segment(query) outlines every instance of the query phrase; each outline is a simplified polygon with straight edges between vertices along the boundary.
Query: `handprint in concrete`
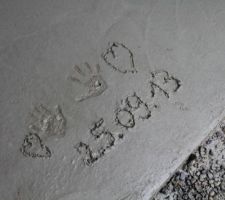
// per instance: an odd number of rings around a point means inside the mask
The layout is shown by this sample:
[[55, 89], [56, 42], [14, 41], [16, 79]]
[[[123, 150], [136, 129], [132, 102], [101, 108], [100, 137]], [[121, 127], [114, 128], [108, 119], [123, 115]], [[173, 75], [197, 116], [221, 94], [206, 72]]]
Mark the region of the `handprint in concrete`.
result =
[[92, 67], [87, 63], [84, 63], [85, 70], [84, 68], [83, 70], [77, 65], [75, 65], [74, 68], [74, 74], [69, 78], [74, 82], [75, 82], [84, 87], [84, 88], [82, 89], [87, 90], [84, 95], [83, 93], [80, 97], [76, 98], [76, 101], [80, 102], [90, 98], [100, 96], [108, 87], [106, 82], [103, 78], [100, 73], [100, 66], [98, 63], [96, 66]]
[[31, 113], [31, 118], [30, 122], [28, 126], [29, 132], [32, 133], [39, 135], [42, 138], [47, 138], [51, 136], [61, 137], [65, 135], [66, 129], [66, 120], [62, 112], [62, 110], [60, 106], [59, 105], [55, 106], [55, 108], [54, 112], [50, 111], [47, 107], [41, 104], [41, 105], [38, 106], [34, 108], [34, 109]]

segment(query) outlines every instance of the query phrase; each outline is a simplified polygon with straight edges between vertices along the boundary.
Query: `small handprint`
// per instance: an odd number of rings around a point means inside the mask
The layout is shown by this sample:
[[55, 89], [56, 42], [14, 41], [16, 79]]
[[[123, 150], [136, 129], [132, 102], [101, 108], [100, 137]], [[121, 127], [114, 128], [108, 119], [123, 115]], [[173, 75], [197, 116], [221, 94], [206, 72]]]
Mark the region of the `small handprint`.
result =
[[42, 105], [38, 105], [40, 106], [35, 107], [32, 113], [31, 114], [31, 121], [28, 127], [29, 131], [30, 132], [38, 135], [42, 138], [46, 138], [50, 136], [55, 136], [60, 137], [65, 135], [66, 127], [66, 120], [63, 114], [60, 106], [58, 104], [55, 108], [55, 112], [54, 113], [49, 110], [44, 106]]
[[42, 140], [41, 139], [37, 134], [29, 133], [30, 134], [26, 135], [24, 141], [20, 150], [23, 154], [25, 157], [29, 157], [36, 158], [36, 157], [43, 158], [50, 158], [51, 156], [51, 152], [49, 148], [43, 144]]
[[132, 73], [136, 73], [137, 71], [135, 68], [133, 56], [133, 54], [130, 49], [127, 48], [124, 44], [116, 42], [113, 42], [113, 43], [109, 45], [109, 47], [102, 55], [103, 60], [111, 67], [115, 70], [121, 73], [126, 73], [130, 72]]
[[98, 63], [95, 67], [91, 67], [88, 63], [84, 63], [86, 70], [81, 70], [79, 66], [75, 65], [74, 68], [75, 75], [74, 73], [74, 75], [70, 77], [72, 81], [76, 82], [88, 89], [87, 93], [76, 99], [76, 101], [80, 102], [90, 98], [100, 96], [107, 88], [108, 87], [106, 82], [100, 74], [100, 66]]
[[167, 98], [170, 98], [170, 95], [178, 91], [178, 90], [181, 86], [181, 81], [173, 76], [172, 76], [166, 71], [162, 71], [164, 70], [160, 71], [151, 72], [151, 78], [150, 82], [151, 92], [152, 97], [154, 97], [156, 94], [156, 90], [163, 93]]

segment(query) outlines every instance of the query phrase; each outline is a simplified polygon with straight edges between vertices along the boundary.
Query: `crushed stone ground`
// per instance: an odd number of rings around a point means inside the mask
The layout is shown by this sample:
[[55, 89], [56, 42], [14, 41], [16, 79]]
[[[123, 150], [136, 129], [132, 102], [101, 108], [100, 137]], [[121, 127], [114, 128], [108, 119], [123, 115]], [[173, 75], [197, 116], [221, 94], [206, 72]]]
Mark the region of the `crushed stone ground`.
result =
[[161, 189], [151, 200], [225, 200], [225, 124], [221, 123], [207, 138], [189, 157], [180, 169], [178, 169], [172, 177]]

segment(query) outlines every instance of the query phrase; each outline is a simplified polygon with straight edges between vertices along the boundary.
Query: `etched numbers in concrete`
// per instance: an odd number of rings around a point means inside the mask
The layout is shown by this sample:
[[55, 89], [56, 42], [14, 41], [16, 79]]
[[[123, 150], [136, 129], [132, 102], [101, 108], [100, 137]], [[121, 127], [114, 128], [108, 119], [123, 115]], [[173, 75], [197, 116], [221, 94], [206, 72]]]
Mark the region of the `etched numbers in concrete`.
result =
[[125, 100], [126, 108], [132, 112], [136, 117], [143, 120], [148, 119], [151, 117], [151, 110], [148, 104], [141, 99], [136, 93], [135, 91], [131, 96], [128, 96]]
[[96, 122], [95, 122], [93, 126], [90, 130], [91, 136], [92, 134], [95, 138], [99, 138], [106, 130], [105, 129], [104, 120], [102, 117], [101, 119]]
[[118, 108], [117, 110], [116, 108], [115, 115], [115, 119], [117, 124], [127, 129], [132, 128], [135, 126], [135, 121], [134, 116], [130, 111], [125, 108]]
[[105, 155], [106, 151], [110, 149], [115, 143], [115, 139], [112, 133], [105, 127], [104, 120], [105, 119], [101, 118], [93, 124], [93, 126], [90, 130], [90, 138], [95, 139], [88, 143], [80, 142], [76, 145], [75, 144], [75, 148], [80, 155], [85, 165], [89, 166], [95, 162], [100, 158]]
[[170, 98], [171, 95], [178, 91], [181, 86], [181, 81], [168, 73], [167, 71], [162, 71], [164, 70], [160, 71], [151, 72], [151, 77], [149, 83], [150, 83], [151, 93], [152, 97], [156, 97], [154, 96], [158, 93], [157, 92], [161, 93], [168, 98]]
[[[101, 118], [97, 121], [96, 121], [90, 129], [90, 134], [89, 138], [93, 138], [94, 142], [85, 143], [80, 141], [75, 147], [75, 148], [82, 158], [85, 165], [89, 166], [96, 162], [99, 158], [103, 157], [110, 148], [115, 145], [116, 139], [121, 139], [124, 137], [124, 133], [120, 133], [117, 138], [106, 128], [105, 123], [103, 118]], [[121, 128], [125, 128], [126, 131], [135, 127], [139, 121], [144, 121], [149, 119], [152, 115], [152, 110], [157, 106], [153, 105], [148, 105], [148, 103], [143, 101], [141, 97], [135, 92], [134, 93], [122, 99], [120, 105], [117, 105], [114, 114], [114, 118], [117, 126]], [[170, 95], [178, 90], [180, 86], [180, 81], [172, 76], [170, 76], [168, 72], [161, 71], [163, 72], [151, 73], [153, 79], [151, 83], [152, 91], [152, 97], [155, 97], [156, 93], [156, 89], [163, 93], [168, 99]]]
[[[100, 118], [98, 121], [94, 122], [90, 130], [90, 134], [89, 139], [92, 138], [91, 142], [79, 142], [75, 147], [75, 148], [81, 157], [85, 165], [89, 166], [94, 163], [100, 158], [104, 156], [106, 152], [108, 152], [116, 143], [116, 139], [122, 139], [124, 135], [122, 129], [120, 133], [117, 138], [111, 131], [107, 129], [104, 119]], [[146, 103], [135, 93], [132, 94], [121, 101], [120, 107], [115, 110], [115, 116], [116, 125], [120, 128], [125, 128], [127, 132], [129, 129], [134, 128], [138, 120], [142, 121], [150, 118], [151, 114], [151, 110], [147, 103]]]
[[127, 129], [132, 128], [136, 125], [136, 121], [140, 119], [145, 120], [145, 119], [149, 119], [151, 116], [151, 110], [149, 105], [145, 102], [143, 102], [141, 98], [134, 92], [133, 94], [127, 97], [121, 101], [121, 106], [115, 110], [115, 119], [117, 124]]
[[90, 165], [97, 160], [93, 157], [93, 153], [88, 144], [82, 143], [84, 142], [80, 142], [73, 148], [75, 148], [82, 158], [83, 161], [85, 165], [89, 166]]

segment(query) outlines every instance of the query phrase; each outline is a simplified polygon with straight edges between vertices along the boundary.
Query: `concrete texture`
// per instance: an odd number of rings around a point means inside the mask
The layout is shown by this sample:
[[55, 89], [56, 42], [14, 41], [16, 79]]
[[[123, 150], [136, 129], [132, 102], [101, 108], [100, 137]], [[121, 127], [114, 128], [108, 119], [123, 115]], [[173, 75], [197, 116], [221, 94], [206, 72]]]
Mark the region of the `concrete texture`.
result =
[[178, 0], [122, 0], [42, 1], [25, 0], [13, 1], [0, 0], [0, 85], [1, 89], [0, 104], [0, 189], [1, 199], [8, 200], [54, 200], [145, 200], [149, 199], [207, 135], [224, 116], [225, 74], [225, 25], [225, 0], [193, 0], [186, 1]]

